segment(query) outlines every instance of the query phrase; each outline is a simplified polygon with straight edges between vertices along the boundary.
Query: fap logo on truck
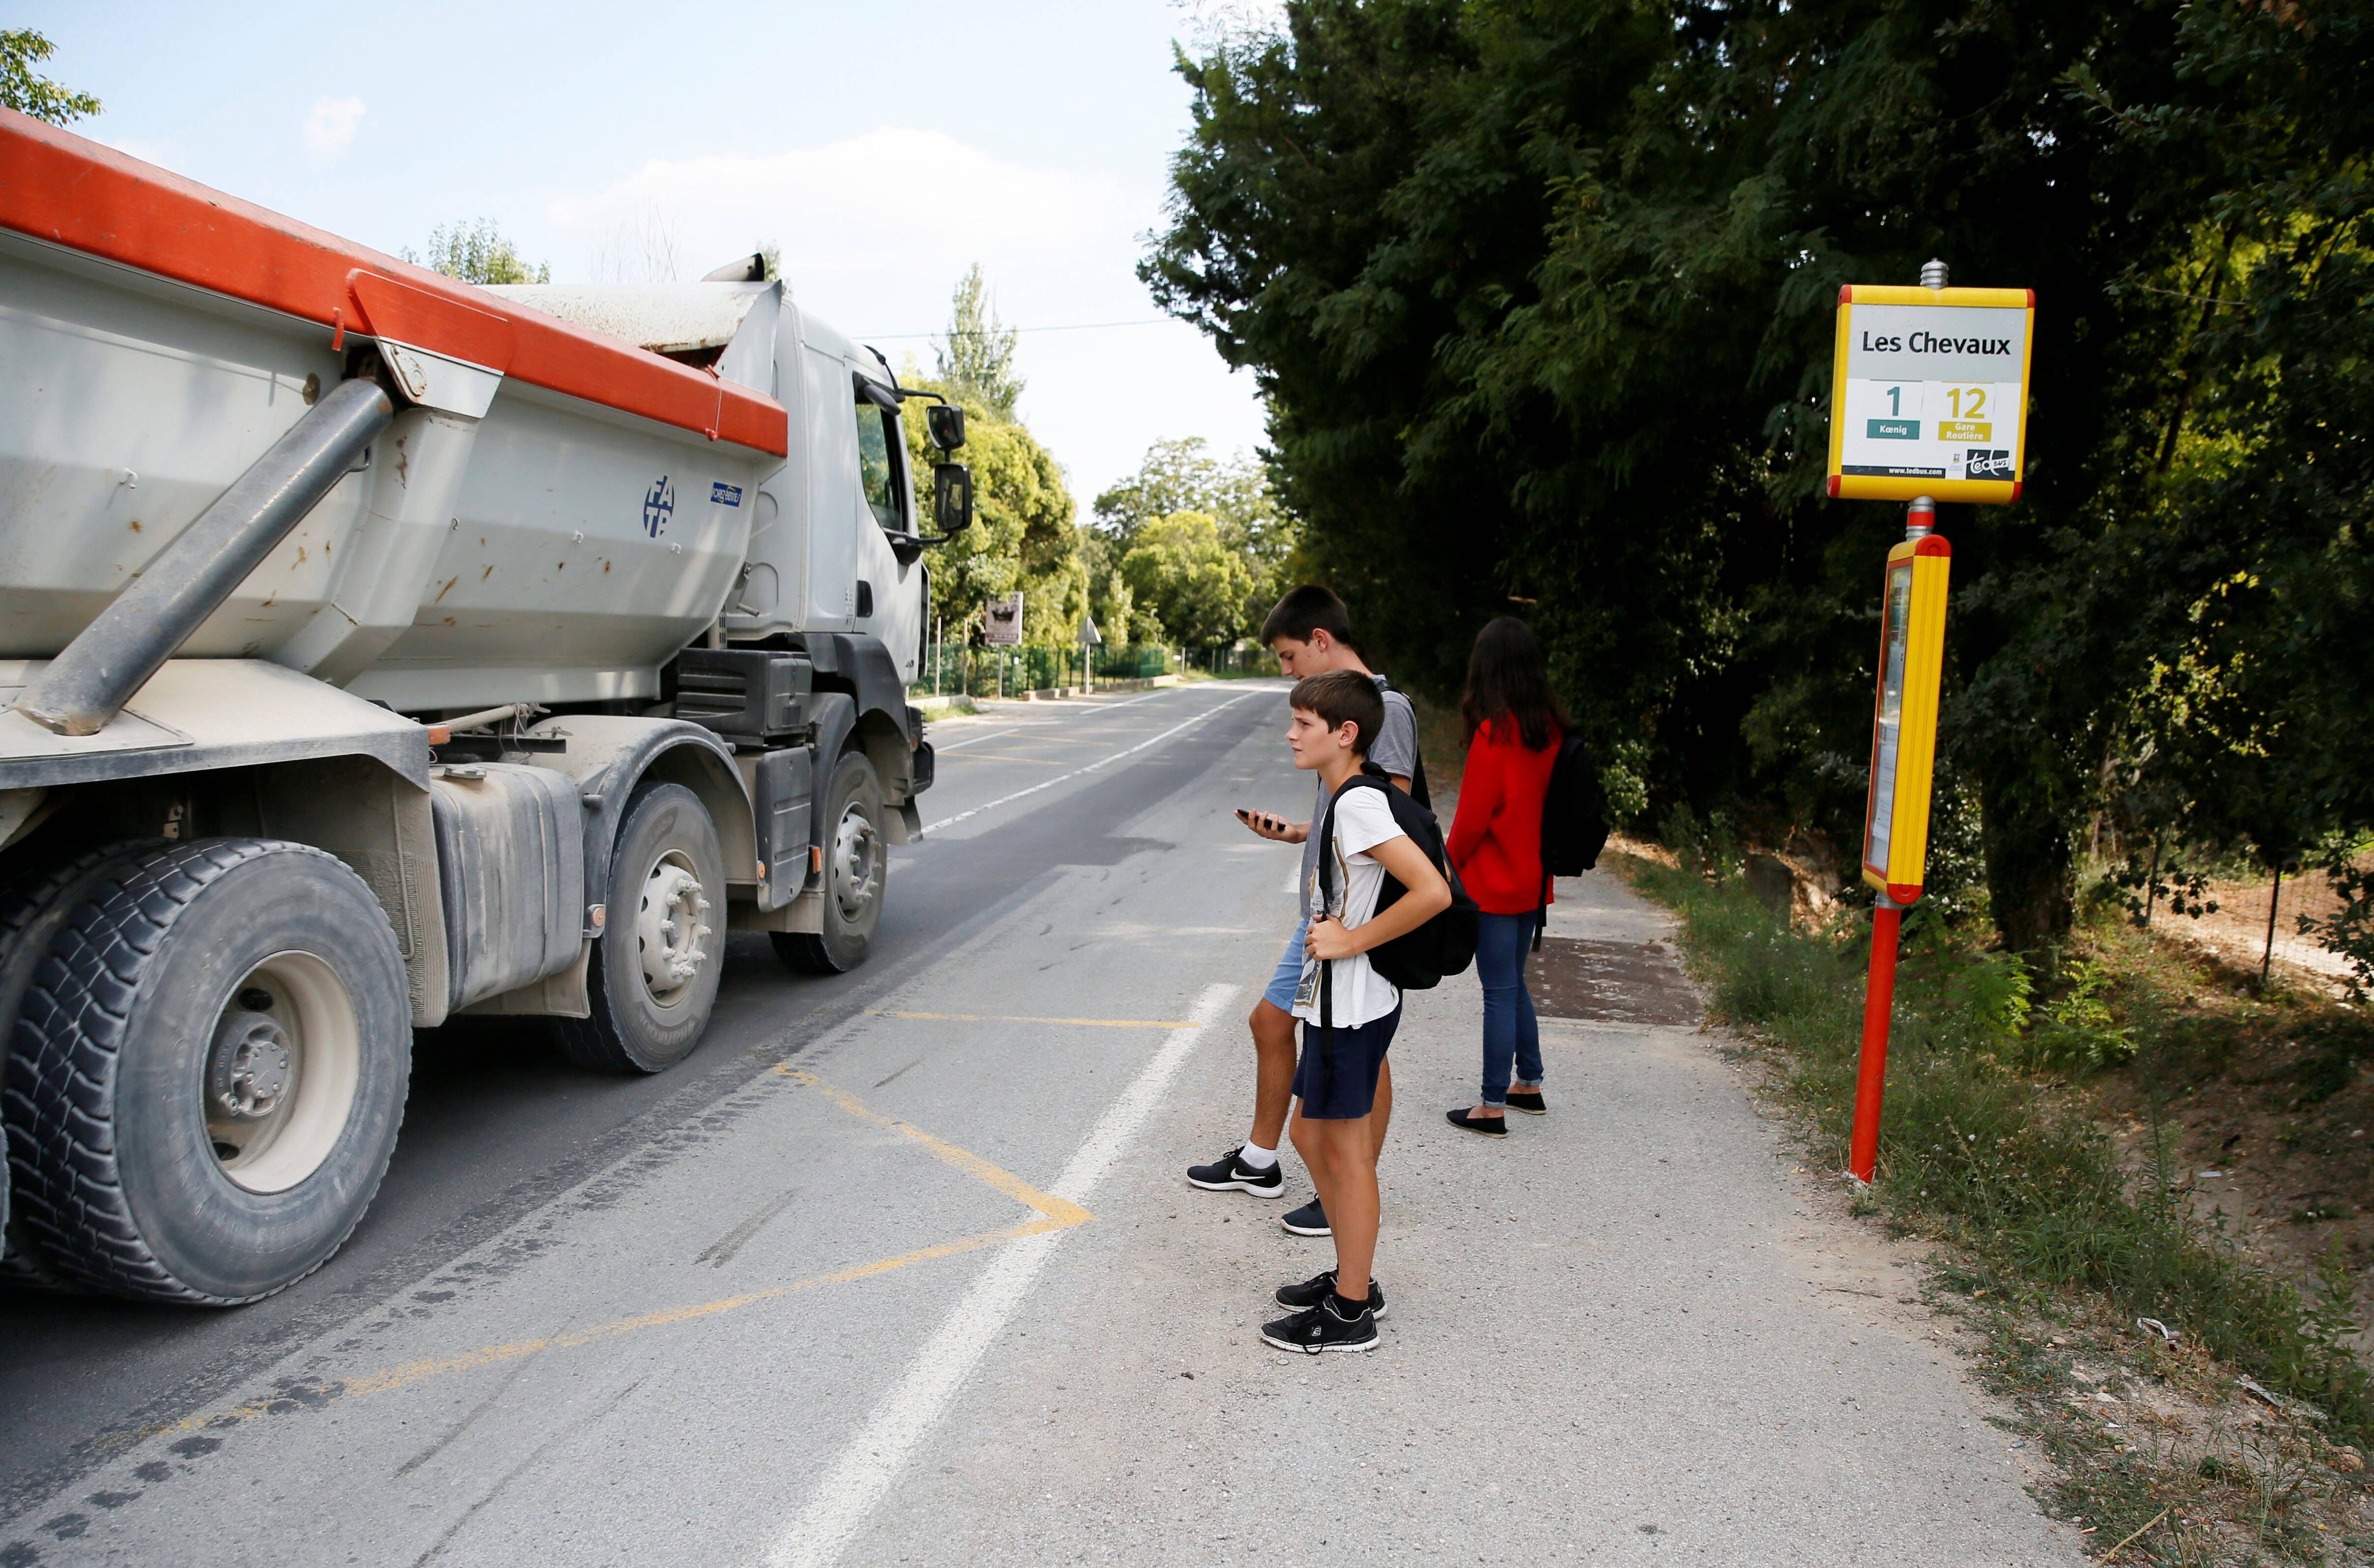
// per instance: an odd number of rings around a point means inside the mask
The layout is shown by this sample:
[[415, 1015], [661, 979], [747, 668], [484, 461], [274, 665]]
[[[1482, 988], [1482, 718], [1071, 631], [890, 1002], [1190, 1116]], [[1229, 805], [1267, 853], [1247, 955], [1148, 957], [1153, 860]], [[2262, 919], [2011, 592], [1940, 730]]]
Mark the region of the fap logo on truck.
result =
[[645, 495], [642, 510], [643, 525], [648, 535], [654, 539], [658, 538], [671, 519], [675, 504], [674, 491], [669, 477], [664, 474], [657, 479]]

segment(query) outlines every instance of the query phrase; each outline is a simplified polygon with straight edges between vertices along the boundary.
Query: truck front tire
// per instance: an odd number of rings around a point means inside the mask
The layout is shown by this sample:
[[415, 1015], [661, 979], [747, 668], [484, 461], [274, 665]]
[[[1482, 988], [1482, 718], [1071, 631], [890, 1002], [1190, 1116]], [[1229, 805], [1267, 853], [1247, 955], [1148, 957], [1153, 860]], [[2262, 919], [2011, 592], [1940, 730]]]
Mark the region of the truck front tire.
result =
[[645, 782], [631, 799], [614, 845], [605, 929], [595, 940], [587, 975], [589, 1018], [557, 1020], [562, 1043], [573, 1062], [605, 1071], [655, 1073], [676, 1064], [696, 1047], [711, 1014], [723, 962], [725, 870], [715, 825], [698, 795], [681, 784]]
[[22, 999], [5, 1097], [23, 1220], [46, 1260], [83, 1285], [135, 1299], [229, 1305], [274, 1293], [322, 1265], [348, 1236], [374, 1197], [394, 1147], [408, 1082], [411, 1037], [406, 984], [394, 932], [371, 891], [336, 858], [300, 844], [217, 837], [168, 846], [116, 860], [85, 890], [40, 961]]
[[819, 930], [814, 933], [770, 933], [779, 958], [795, 971], [821, 975], [844, 973], [864, 964], [880, 918], [887, 868], [882, 787], [871, 765], [862, 752], [844, 753], [832, 773], [822, 852], [823, 881]]

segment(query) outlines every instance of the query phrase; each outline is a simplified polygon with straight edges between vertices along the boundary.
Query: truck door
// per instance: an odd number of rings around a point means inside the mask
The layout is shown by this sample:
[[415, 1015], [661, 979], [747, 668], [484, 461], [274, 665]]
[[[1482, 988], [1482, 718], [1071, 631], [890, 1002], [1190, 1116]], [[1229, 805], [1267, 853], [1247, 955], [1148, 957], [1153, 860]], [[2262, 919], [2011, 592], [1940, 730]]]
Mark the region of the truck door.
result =
[[861, 541], [874, 542], [880, 534], [861, 488], [858, 434], [850, 367], [843, 358], [804, 345], [801, 353], [810, 456], [809, 473], [807, 607], [801, 623], [809, 629], [855, 630]]
[[876, 529], [858, 550], [862, 629], [878, 638], [889, 651], [903, 681], [915, 680], [924, 610], [923, 586], [927, 579], [915, 546], [906, 547], [903, 561], [889, 539], [914, 534], [914, 506], [908, 471], [908, 451], [898, 409], [861, 396], [854, 404], [863, 491]]

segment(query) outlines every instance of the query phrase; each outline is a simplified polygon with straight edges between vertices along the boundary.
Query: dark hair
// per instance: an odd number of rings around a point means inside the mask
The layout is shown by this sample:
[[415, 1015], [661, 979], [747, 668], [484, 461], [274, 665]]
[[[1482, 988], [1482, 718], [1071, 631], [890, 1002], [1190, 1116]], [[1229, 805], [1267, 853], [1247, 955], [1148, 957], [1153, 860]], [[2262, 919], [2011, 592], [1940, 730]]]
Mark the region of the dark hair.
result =
[[1573, 727], [1549, 683], [1545, 656], [1538, 638], [1525, 621], [1503, 615], [1491, 621], [1477, 636], [1471, 653], [1462, 707], [1467, 740], [1472, 743], [1478, 730], [1502, 720], [1512, 720], [1525, 748], [1539, 751]]
[[1288, 698], [1293, 708], [1311, 712], [1322, 720], [1332, 731], [1348, 720], [1356, 726], [1355, 753], [1364, 757], [1383, 722], [1382, 696], [1370, 676], [1351, 670], [1335, 670], [1299, 680]]
[[1322, 586], [1306, 584], [1293, 589], [1284, 595], [1264, 619], [1259, 638], [1266, 648], [1281, 637], [1307, 644], [1314, 631], [1324, 630], [1332, 640], [1359, 652], [1360, 649], [1350, 626], [1347, 607], [1336, 594]]

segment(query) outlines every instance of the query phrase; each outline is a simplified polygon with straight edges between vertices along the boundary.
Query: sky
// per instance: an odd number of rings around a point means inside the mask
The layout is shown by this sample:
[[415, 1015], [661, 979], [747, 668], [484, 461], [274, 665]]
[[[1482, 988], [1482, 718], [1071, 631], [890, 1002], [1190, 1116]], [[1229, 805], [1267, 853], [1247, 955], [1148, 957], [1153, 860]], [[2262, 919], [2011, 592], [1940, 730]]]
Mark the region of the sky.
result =
[[1020, 329], [1021, 416], [1066, 469], [1082, 512], [1158, 439], [1203, 437], [1223, 456], [1262, 441], [1263, 412], [1250, 373], [1232, 373], [1194, 329], [1162, 318], [1133, 271], [1162, 217], [1169, 162], [1191, 125], [1189, 91], [1172, 69], [1173, 48], [1219, 22], [1261, 18], [1265, 0], [1011, 0], [1003, 4], [699, 4], [668, 0], [541, 6], [463, 3], [371, 6], [20, 0], [6, 25], [35, 28], [57, 46], [42, 74], [102, 99], [104, 113], [72, 129], [248, 200], [389, 252], [424, 248], [438, 224], [490, 217], [558, 283], [699, 275], [770, 243], [799, 303], [900, 364], [910, 353], [926, 371], [956, 279], [978, 260], [1005, 322]]

